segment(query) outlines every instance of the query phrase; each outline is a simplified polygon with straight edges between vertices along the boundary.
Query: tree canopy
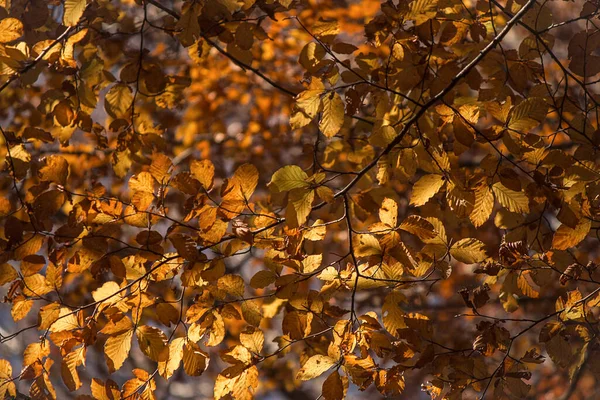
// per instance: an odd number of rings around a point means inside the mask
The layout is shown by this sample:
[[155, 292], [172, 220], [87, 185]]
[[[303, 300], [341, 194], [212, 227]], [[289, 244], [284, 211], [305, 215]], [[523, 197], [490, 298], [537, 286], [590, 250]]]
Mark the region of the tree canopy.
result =
[[592, 399], [600, 374], [600, 252], [600, 25], [598, 0], [334, 0], [0, 0], [0, 266], [0, 398], [127, 400], [131, 399], [372, 398], [491, 399]]

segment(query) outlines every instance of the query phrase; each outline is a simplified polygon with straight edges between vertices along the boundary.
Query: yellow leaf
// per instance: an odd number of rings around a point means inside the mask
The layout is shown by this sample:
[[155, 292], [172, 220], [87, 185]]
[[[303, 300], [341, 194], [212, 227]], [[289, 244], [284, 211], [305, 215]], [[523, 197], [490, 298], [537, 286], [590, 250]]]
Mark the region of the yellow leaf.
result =
[[294, 112], [293, 112], [290, 117], [289, 119], [290, 125], [292, 129], [299, 129], [309, 124], [312, 120], [312, 118], [308, 117], [303, 111], [299, 110], [298, 110]]
[[158, 328], [142, 325], [137, 328], [136, 333], [141, 351], [147, 356], [154, 361], [159, 361], [159, 357], [165, 349], [167, 342], [167, 338], [163, 332]]
[[321, 355], [315, 355], [308, 359], [304, 364], [297, 374], [296, 379], [300, 380], [305, 381], [316, 378], [328, 370], [335, 365], [337, 361], [327, 356]]
[[76, 314], [68, 308], [64, 307], [60, 307], [57, 319], [52, 323], [48, 329], [52, 332], [70, 331], [78, 329], [80, 328]]
[[154, 182], [152, 177], [150, 173], [146, 172], [142, 172], [138, 174], [131, 177], [128, 183], [130, 190], [134, 193], [139, 192], [150, 193], [154, 193]]
[[23, 366], [26, 367], [38, 361], [42, 362], [42, 359], [50, 354], [50, 347], [48, 341], [45, 341], [41, 343], [32, 343], [28, 345], [23, 354]]
[[119, 387], [115, 382], [109, 379], [105, 383], [99, 379], [93, 378], [90, 386], [91, 390], [92, 397], [96, 400], [121, 400], [121, 395]]
[[[29, 255], [37, 253], [41, 248], [44, 243], [44, 237], [36, 233], [26, 234], [21, 245], [18, 246], [14, 251], [14, 260], [20, 260]], [[33, 286], [30, 286], [26, 278], [26, 287], [23, 292], [27, 295], [42, 295], [48, 292], [50, 289], [46, 291], [34, 294], [29, 294], [27, 286], [32, 288], [37, 287], [41, 292], [46, 287], [45, 282], [42, 281], [38, 286], [39, 282], [35, 282]], [[54, 204], [50, 204], [49, 207], [55, 209], [58, 203], [62, 199], [54, 199], [57, 200]], [[44, 205], [42, 201], [39, 201], [37, 205], [39, 210], [43, 210]], [[37, 274], [38, 279], [40, 276], [43, 279], [41, 275]], [[48, 197], [52, 200], [53, 195]]]
[[259, 288], [264, 288], [268, 286], [273, 283], [277, 279], [277, 275], [273, 272], [269, 270], [261, 270], [256, 273], [250, 280], [250, 286], [256, 289]]
[[333, 92], [332, 93], [324, 96], [322, 100], [323, 108], [319, 127], [321, 131], [326, 137], [330, 138], [334, 136], [338, 133], [344, 122], [344, 104], [340, 96], [337, 93]]
[[312, 32], [315, 36], [320, 37], [326, 36], [335, 35], [339, 33], [339, 27], [337, 21], [333, 20], [326, 20], [320, 19], [312, 26]]
[[339, 278], [339, 274], [337, 270], [333, 267], [329, 267], [325, 268], [317, 277], [319, 279], [328, 282], [335, 280]]
[[[262, 320], [263, 315], [261, 311], [260, 304], [257, 300], [246, 300], [241, 303], [241, 308], [243, 317], [248, 324], [255, 326], [259, 326]], [[221, 325], [216, 326], [218, 327], [213, 326], [213, 330], [219, 329], [218, 333], [221, 337], [221, 341], [224, 334], [224, 327]]]
[[578, 244], [586, 238], [591, 228], [591, 220], [584, 218], [582, 218], [574, 229], [564, 224], [558, 227], [554, 235], [552, 243], [552, 248], [559, 250], [565, 250]]
[[125, 84], [115, 84], [107, 93], [105, 97], [105, 111], [113, 118], [124, 118], [130, 115], [131, 109], [130, 110], [133, 100], [133, 94], [131, 88]]
[[385, 125], [373, 132], [373, 134], [369, 138], [369, 143], [374, 146], [385, 147], [394, 140], [397, 135], [396, 131], [393, 127], [389, 125]]
[[548, 106], [542, 98], [538, 97], [533, 97], [521, 102], [512, 109], [508, 123], [508, 129], [524, 133], [526, 133], [541, 123], [546, 117], [548, 109]]
[[154, 153], [152, 159], [152, 161], [149, 172], [156, 180], [160, 184], [166, 183], [171, 174], [170, 175], [170, 170], [172, 166], [172, 162], [169, 157], [161, 153]]
[[383, 324], [387, 331], [392, 335], [396, 337], [398, 336], [398, 330], [401, 329], [406, 328], [406, 324], [404, 320], [405, 312], [400, 308], [400, 304], [406, 302], [405, 296], [397, 292], [390, 292], [385, 299], [382, 308]]
[[245, 286], [243, 278], [241, 276], [232, 274], [227, 274], [218, 279], [217, 285], [218, 289], [223, 291], [227, 294], [239, 297], [243, 297], [245, 290]]
[[123, 151], [118, 151], [113, 153], [112, 161], [113, 169], [115, 173], [118, 177], [122, 178], [128, 173], [132, 163], [131, 155], [130, 151], [127, 149]]
[[33, 305], [33, 300], [25, 298], [25, 297], [21, 295], [13, 300], [11, 311], [11, 315], [14, 321], [16, 322], [26, 317], [30, 310]]
[[379, 217], [382, 222], [393, 228], [395, 228], [397, 224], [398, 210], [398, 205], [394, 200], [389, 198], [385, 198], [382, 203], [382, 205], [379, 211]]
[[208, 366], [209, 359], [207, 354], [203, 352], [197, 344], [192, 342], [188, 342], [183, 348], [183, 363], [184, 369], [187, 374], [191, 376], [199, 376], [205, 371]]
[[298, 188], [305, 188], [310, 187], [307, 181], [308, 176], [300, 167], [293, 165], [289, 165], [280, 169], [274, 173], [268, 186], [270, 187], [272, 191], [276, 193], [288, 191]]
[[492, 192], [487, 185], [482, 185], [475, 190], [475, 201], [473, 210], [469, 217], [474, 226], [478, 227], [484, 224], [489, 218], [493, 209], [494, 203], [494, 198]]
[[37, 273], [46, 265], [46, 261], [45, 257], [35, 254], [25, 256], [21, 262], [20, 267], [22, 275], [25, 277], [31, 276]]
[[317, 219], [311, 227], [307, 227], [304, 231], [303, 237], [307, 240], [311, 241], [315, 241], [324, 240], [326, 233], [326, 226], [322, 223], [324, 223], [322, 219]]
[[254, 398], [253, 392], [259, 384], [258, 377], [258, 369], [254, 365], [249, 367], [243, 364], [236, 364], [222, 371], [218, 376], [215, 382], [214, 389], [214, 398], [218, 400], [230, 394], [232, 398], [248, 400]]
[[324, 90], [324, 87], [321, 81], [317, 79], [313, 79], [308, 89], [300, 93], [297, 98], [297, 105], [308, 117], [313, 118], [315, 117], [321, 105], [321, 101], [320, 97]]
[[[210, 327], [210, 332], [209, 337], [206, 343], [207, 346], [215, 346], [221, 343], [225, 336], [225, 327], [223, 317], [217, 311], [213, 311], [212, 316], [212, 324]], [[242, 304], [242, 310], [244, 305], [252, 301], [244, 301]]]
[[442, 175], [432, 174], [422, 176], [414, 185], [411, 196], [410, 204], [416, 206], [421, 206], [428, 202], [440, 189], [444, 183], [444, 179]]
[[355, 253], [356, 257], [362, 257], [374, 255], [378, 255], [382, 253], [382, 249], [380, 244], [376, 237], [372, 235], [368, 234], [361, 234], [356, 236]]
[[480, 241], [476, 239], [472, 238], [465, 238], [455, 243], [450, 250], [450, 254], [457, 260], [466, 264], [471, 264], [479, 262], [483, 260], [487, 257], [485, 250], [485, 245]]
[[529, 212], [529, 200], [524, 192], [519, 192], [509, 189], [499, 182], [498, 182], [493, 185], [493, 191], [500, 204], [512, 212], [521, 213], [525, 213]]
[[156, 385], [153, 379], [146, 371], [139, 369], [135, 369], [132, 371], [135, 377], [135, 378], [129, 380], [123, 385], [122, 392], [123, 399], [130, 399], [153, 400], [155, 399], [154, 392], [156, 388]]
[[309, 273], [313, 272], [319, 268], [321, 264], [322, 260], [322, 254], [317, 254], [315, 255], [311, 255], [307, 256], [303, 261], [302, 259], [302, 272], [305, 273]]
[[214, 179], [214, 173], [215, 169], [213, 163], [209, 160], [205, 160], [199, 161], [193, 160], [190, 166], [190, 170], [192, 174], [202, 185], [206, 190], [210, 190], [212, 188]]
[[250, 365], [252, 362], [252, 355], [246, 347], [240, 345], [236, 345], [225, 352], [221, 355], [222, 360], [231, 364], [236, 364], [241, 363], [245, 365]]
[[5, 18], [0, 21], [0, 43], [7, 43], [13, 41], [17, 39], [23, 35], [23, 25], [21, 21], [15, 18]]
[[60, 305], [57, 303], [52, 303], [45, 306], [41, 307], [39, 314], [39, 329], [48, 329], [58, 318], [60, 314]]
[[133, 329], [133, 325], [131, 321], [128, 317], [123, 317], [115, 320], [110, 319], [100, 331], [100, 333], [111, 335], [116, 335], [124, 333]]
[[4, 263], [5, 264], [0, 264], [0, 286], [13, 281], [18, 278], [18, 275], [16, 271], [10, 264]]
[[258, 183], [259, 175], [257, 168], [251, 164], [244, 164], [237, 168], [231, 180], [231, 184], [232, 184], [241, 189], [242, 197], [246, 200], [250, 199]]
[[400, 225], [399, 228], [405, 231], [413, 234], [421, 239], [421, 240], [432, 239], [437, 236], [437, 235], [432, 224], [428, 221], [422, 217], [417, 215], [411, 215], [404, 220]]
[[435, 16], [437, 12], [438, 6], [438, 0], [413, 0], [409, 6], [409, 11], [407, 15], [406, 13], [405, 19], [410, 20], [414, 20], [416, 25], [419, 25], [429, 20]]
[[69, 165], [67, 161], [61, 156], [57, 155], [51, 155], [45, 159], [45, 165], [39, 170], [38, 175], [42, 181], [49, 181], [54, 182], [61, 185], [65, 185], [69, 172]]
[[128, 330], [123, 333], [109, 337], [106, 341], [104, 348], [105, 355], [108, 367], [111, 373], [121, 368], [124, 362], [128, 358], [131, 347], [133, 334], [133, 330]]
[[16, 387], [12, 375], [12, 368], [10, 364], [7, 360], [0, 359], [0, 398], [7, 398], [7, 394], [13, 397], [17, 396], [16, 395]]
[[168, 380], [179, 367], [183, 356], [183, 350], [185, 343], [186, 339], [182, 337], [171, 340], [168, 347], [168, 351], [167, 355], [164, 360], [160, 360], [158, 363], [158, 369], [161, 376]]
[[240, 333], [240, 341], [242, 345], [255, 354], [259, 354], [262, 350], [264, 343], [264, 334], [260, 329], [250, 326]]
[[64, 7], [63, 24], [66, 26], [73, 26], [77, 25], [86, 8], [86, 0], [65, 0]]
[[293, 227], [299, 227], [305, 223], [312, 210], [312, 205], [315, 195], [315, 190], [295, 189], [290, 192], [288, 203], [286, 210], [286, 221], [288, 226]]
[[63, 357], [61, 364], [61, 373], [63, 381], [69, 390], [70, 391], [74, 391], [80, 388], [82, 384], [78, 373], [76, 368], [80, 365], [85, 364], [85, 360], [86, 348], [82, 346], [77, 349], [72, 351]]
[[91, 293], [93, 298], [96, 302], [103, 302], [106, 304], [112, 304], [122, 299], [121, 295], [116, 295], [119, 291], [121, 289], [117, 283], [113, 281], [109, 281], [104, 283], [101, 287]]

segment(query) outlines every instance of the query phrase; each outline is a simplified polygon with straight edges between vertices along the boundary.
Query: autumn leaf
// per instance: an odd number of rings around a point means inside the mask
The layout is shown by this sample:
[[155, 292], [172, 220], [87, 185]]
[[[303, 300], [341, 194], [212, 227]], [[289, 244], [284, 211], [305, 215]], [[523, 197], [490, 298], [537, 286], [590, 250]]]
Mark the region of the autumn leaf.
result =
[[6, 397], [7, 393], [11, 396], [16, 396], [16, 388], [15, 383], [11, 380], [13, 379], [12, 374], [12, 368], [10, 364], [7, 360], [0, 359], [0, 397]]
[[206, 190], [210, 190], [213, 186], [214, 174], [215, 170], [214, 166], [210, 160], [204, 160], [198, 161], [194, 160], [191, 165], [190, 168], [192, 174], [202, 185]]
[[428, 202], [436, 193], [440, 190], [444, 183], [444, 177], [440, 175], [434, 174], [429, 174], [422, 177], [414, 184], [413, 189], [410, 200], [410, 204], [416, 206], [421, 206]]
[[247, 349], [256, 354], [260, 354], [263, 348], [264, 342], [264, 334], [260, 329], [252, 327], [248, 327], [244, 332], [240, 333], [240, 341]]
[[381, 221], [391, 227], [396, 227], [397, 223], [397, 218], [398, 210], [397, 203], [393, 200], [389, 198], [385, 198], [379, 211], [379, 217]]
[[160, 357], [167, 346], [167, 337], [160, 329], [152, 327], [146, 325], [142, 325], [136, 329], [136, 334], [141, 351], [147, 356], [154, 361], [160, 361]]
[[187, 374], [191, 376], [199, 376], [205, 371], [208, 366], [208, 355], [202, 352], [196, 344], [189, 342], [183, 347], [183, 363], [184, 369]]
[[23, 35], [23, 23], [19, 20], [15, 18], [5, 18], [0, 21], [0, 43], [8, 43], [13, 41], [17, 39]]
[[106, 341], [104, 349], [108, 367], [111, 372], [113, 372], [120, 369], [127, 358], [128, 358], [134, 330], [128, 330], [126, 331], [109, 337]]
[[584, 218], [582, 218], [574, 229], [564, 224], [559, 226], [554, 235], [552, 242], [552, 248], [559, 250], [565, 250], [577, 245], [586, 238], [591, 228], [591, 220]]
[[399, 228], [405, 231], [413, 234], [423, 240], [428, 239], [433, 239], [436, 235], [434, 227], [430, 222], [423, 218], [417, 215], [411, 215], [404, 220], [399, 226]]
[[61, 185], [65, 184], [67, 180], [69, 172], [69, 165], [65, 158], [59, 155], [53, 155], [45, 159], [45, 165], [39, 171], [39, 175], [41, 180], [46, 181], [51, 181]]
[[322, 99], [322, 114], [319, 127], [323, 134], [327, 137], [333, 137], [338, 133], [344, 122], [344, 104], [340, 96], [337, 93], [333, 92], [330, 94], [325, 95]]
[[111, 117], [116, 118], [125, 117], [130, 110], [131, 105], [133, 101], [133, 94], [131, 89], [128, 85], [122, 84], [116, 84], [109, 90], [105, 97], [105, 110]]
[[159, 356], [158, 367], [160, 375], [165, 379], [169, 379], [180, 366], [183, 355], [183, 350], [185, 343], [185, 338], [181, 337], [179, 338], [175, 338], [170, 342], [168, 346], [168, 350], [166, 356], [162, 354]]
[[86, 8], [86, 0], [65, 0], [64, 8], [63, 23], [66, 26], [73, 26], [77, 25]]
[[269, 186], [274, 192], [280, 192], [289, 191], [293, 189], [307, 188], [310, 185], [307, 183], [308, 175], [299, 167], [294, 165], [290, 165], [282, 168], [275, 172], [272, 177]]
[[414, 19], [417, 25], [425, 22], [435, 16], [437, 9], [437, 1], [423, 0], [413, 0], [411, 3], [409, 8], [410, 10], [406, 16], [407, 19]]
[[297, 373], [296, 378], [300, 380], [305, 381], [316, 378], [331, 368], [336, 364], [336, 360], [326, 356], [320, 355], [315, 355], [308, 359]]
[[475, 202], [473, 211], [470, 215], [470, 219], [474, 226], [478, 227], [484, 224], [489, 218], [492, 212], [494, 204], [494, 197], [492, 191], [485, 185], [480, 185], [475, 191]]
[[338, 371], [332, 372], [323, 383], [322, 389], [322, 393], [323, 397], [327, 400], [340, 400], [344, 399], [346, 395], [346, 391], [347, 387], [345, 387], [344, 382]]
[[154, 391], [156, 386], [152, 377], [146, 371], [139, 369], [133, 369], [134, 378], [124, 383], [122, 390], [122, 394], [124, 398], [131, 398], [135, 396], [140, 396], [143, 400], [147, 400], [154, 399]]
[[[323, 84], [319, 80], [313, 79], [308, 89], [300, 93], [297, 99], [297, 105], [308, 117], [313, 118], [315, 117], [321, 106], [321, 97], [320, 97], [324, 90]], [[339, 105], [330, 104], [331, 107], [335, 106], [339, 107]]]
[[480, 241], [476, 239], [472, 238], [466, 238], [459, 241], [453, 244], [450, 250], [450, 254], [457, 260], [467, 264], [471, 264], [476, 263], [481, 261], [487, 257], [485, 250], [485, 245]]
[[74, 391], [80, 388], [82, 384], [77, 369], [79, 365], [85, 364], [85, 359], [86, 349], [84, 346], [72, 351], [63, 358], [61, 366], [61, 372], [63, 381], [67, 387], [70, 391]]
[[533, 97], [522, 102], [514, 107], [511, 112], [508, 123], [508, 128], [514, 130], [522, 132], [526, 132], [538, 125], [545, 119], [548, 109], [548, 105], [544, 102], [542, 98], [537, 97]]
[[[600, 295], [596, 287], [599, 260], [596, 254], [600, 216], [599, 122], [597, 117], [600, 64], [597, 2], [560, 3], [529, 0], [504, 3], [421, 0], [393, 1], [257, 1], [253, 0], [155, 1], [0, 1], [0, 100], [4, 116], [0, 132], [0, 282], [4, 320], [0, 341], [11, 355], [0, 361], [0, 398], [141, 400], [180, 395], [205, 396], [204, 382], [211, 382], [214, 398], [242, 400], [293, 393], [335, 400], [365, 396], [453, 398], [539, 398], [549, 391], [593, 399], [600, 369], [594, 340]], [[97, 368], [98, 357], [106, 359], [106, 368]]]
[[315, 191], [311, 190], [295, 189], [290, 192], [288, 203], [286, 210], [286, 219], [289, 226], [296, 227], [303, 225], [306, 221], [312, 209], [312, 205], [315, 195]]
[[0, 264], [0, 285], [3, 285], [17, 279], [18, 275], [14, 268], [11, 265], [7, 264]]
[[524, 193], [515, 191], [507, 188], [501, 183], [497, 182], [492, 186], [493, 192], [500, 204], [509, 210], [516, 213], [525, 212], [529, 212], [529, 201], [527, 197]]

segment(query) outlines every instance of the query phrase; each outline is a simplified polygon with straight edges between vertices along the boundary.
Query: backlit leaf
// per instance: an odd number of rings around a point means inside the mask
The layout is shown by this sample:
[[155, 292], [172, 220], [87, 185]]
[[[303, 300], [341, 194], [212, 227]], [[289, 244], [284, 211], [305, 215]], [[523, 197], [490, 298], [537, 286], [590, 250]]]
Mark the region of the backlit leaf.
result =
[[336, 360], [326, 356], [320, 355], [315, 355], [308, 359], [297, 373], [296, 378], [297, 379], [304, 381], [316, 378], [328, 370], [336, 364]]
[[421, 206], [428, 202], [441, 188], [444, 184], [444, 180], [443, 176], [435, 174], [430, 174], [422, 177], [414, 184], [413, 189], [410, 200], [410, 204], [416, 206]]

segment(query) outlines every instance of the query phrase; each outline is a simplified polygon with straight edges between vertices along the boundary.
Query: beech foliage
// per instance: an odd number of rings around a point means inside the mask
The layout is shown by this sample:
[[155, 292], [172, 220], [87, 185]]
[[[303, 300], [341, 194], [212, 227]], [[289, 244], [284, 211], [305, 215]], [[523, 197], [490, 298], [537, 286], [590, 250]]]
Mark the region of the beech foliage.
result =
[[600, 28], [598, 0], [337, 0], [0, 0], [0, 240], [0, 398], [64, 399], [271, 398], [399, 398], [464, 399], [587, 398], [600, 384], [600, 283], [599, 260], [600, 198]]

